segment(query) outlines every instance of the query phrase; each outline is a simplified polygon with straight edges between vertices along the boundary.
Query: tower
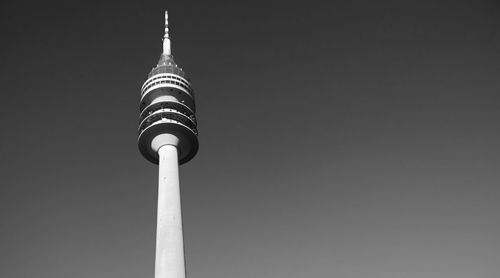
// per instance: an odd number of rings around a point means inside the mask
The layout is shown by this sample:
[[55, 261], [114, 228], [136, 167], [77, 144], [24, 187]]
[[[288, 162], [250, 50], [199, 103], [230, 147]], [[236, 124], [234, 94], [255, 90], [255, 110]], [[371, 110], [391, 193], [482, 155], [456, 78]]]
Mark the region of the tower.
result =
[[174, 61], [172, 54], [168, 23], [168, 15], [165, 11], [165, 34], [163, 40], [163, 51], [157, 64], [149, 74], [141, 89], [138, 144], [141, 154], [152, 163], [159, 164], [159, 178], [156, 239], [155, 278], [185, 278], [185, 269], [181, 209], [179, 179], [178, 168], [180, 164], [186, 163], [194, 157], [198, 150], [197, 127], [195, 115], [195, 105], [193, 91], [185, 73]]

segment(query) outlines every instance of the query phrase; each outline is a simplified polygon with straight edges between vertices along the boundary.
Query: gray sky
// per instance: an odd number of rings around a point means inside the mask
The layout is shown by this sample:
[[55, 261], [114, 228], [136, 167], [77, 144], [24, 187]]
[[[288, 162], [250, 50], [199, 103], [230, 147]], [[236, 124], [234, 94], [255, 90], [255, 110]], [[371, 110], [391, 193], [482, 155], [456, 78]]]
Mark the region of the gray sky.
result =
[[160, 56], [164, 10], [168, 8], [175, 61], [190, 75], [196, 96], [200, 151], [192, 161], [181, 167], [181, 187], [188, 277], [225, 278], [303, 278], [307, 277], [372, 278], [494, 278], [500, 273], [500, 121], [500, 7], [493, 1], [379, 1], [254, 1], [245, 3], [208, 1], [162, 1], [146, 3], [34, 2], [1, 3], [0, 15], [2, 39], [0, 58], [2, 92], [0, 162], [0, 277], [21, 278], [153, 277], [157, 168], [141, 157], [136, 146], [140, 87]]

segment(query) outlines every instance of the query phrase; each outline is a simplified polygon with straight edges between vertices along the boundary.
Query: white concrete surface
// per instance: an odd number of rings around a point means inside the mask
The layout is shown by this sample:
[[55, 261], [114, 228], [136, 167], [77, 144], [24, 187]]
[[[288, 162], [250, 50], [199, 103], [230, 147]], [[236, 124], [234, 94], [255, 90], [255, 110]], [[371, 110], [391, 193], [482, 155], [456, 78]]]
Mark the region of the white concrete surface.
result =
[[162, 95], [164, 96], [160, 96], [151, 101], [151, 104], [155, 104], [155, 103], [167, 101], [180, 102], [178, 99], [172, 96], [166, 95]]
[[177, 148], [173, 145], [167, 145], [159, 147], [159, 179], [158, 202], [156, 245], [155, 278], [185, 278], [185, 268], [183, 238], [179, 181]]
[[159, 150], [162, 146], [167, 145], [177, 146], [179, 142], [179, 138], [174, 135], [166, 133], [158, 135], [152, 140], [151, 144], [151, 148], [159, 154]]

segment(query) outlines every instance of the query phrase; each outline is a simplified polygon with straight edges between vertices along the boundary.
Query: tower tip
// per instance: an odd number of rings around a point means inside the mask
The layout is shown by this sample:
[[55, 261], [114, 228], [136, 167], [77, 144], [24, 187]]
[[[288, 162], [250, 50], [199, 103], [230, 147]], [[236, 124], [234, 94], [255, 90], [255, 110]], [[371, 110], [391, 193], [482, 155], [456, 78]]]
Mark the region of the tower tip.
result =
[[168, 36], [168, 12], [169, 11], [165, 10], [165, 29], [166, 27], [165, 31], [165, 35]]
[[166, 55], [170, 56], [171, 54], [171, 49], [169, 33], [168, 20], [168, 13], [166, 9], [165, 11], [165, 32], [163, 40], [163, 54]]

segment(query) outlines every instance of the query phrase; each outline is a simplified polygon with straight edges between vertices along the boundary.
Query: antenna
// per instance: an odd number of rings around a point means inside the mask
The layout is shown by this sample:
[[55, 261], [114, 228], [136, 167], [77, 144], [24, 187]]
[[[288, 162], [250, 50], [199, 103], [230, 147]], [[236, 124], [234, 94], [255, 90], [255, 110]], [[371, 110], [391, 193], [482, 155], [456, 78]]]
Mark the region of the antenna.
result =
[[166, 55], [171, 56], [171, 44], [169, 35], [168, 18], [168, 13], [169, 12], [165, 11], [165, 32], [163, 40], [163, 54]]

